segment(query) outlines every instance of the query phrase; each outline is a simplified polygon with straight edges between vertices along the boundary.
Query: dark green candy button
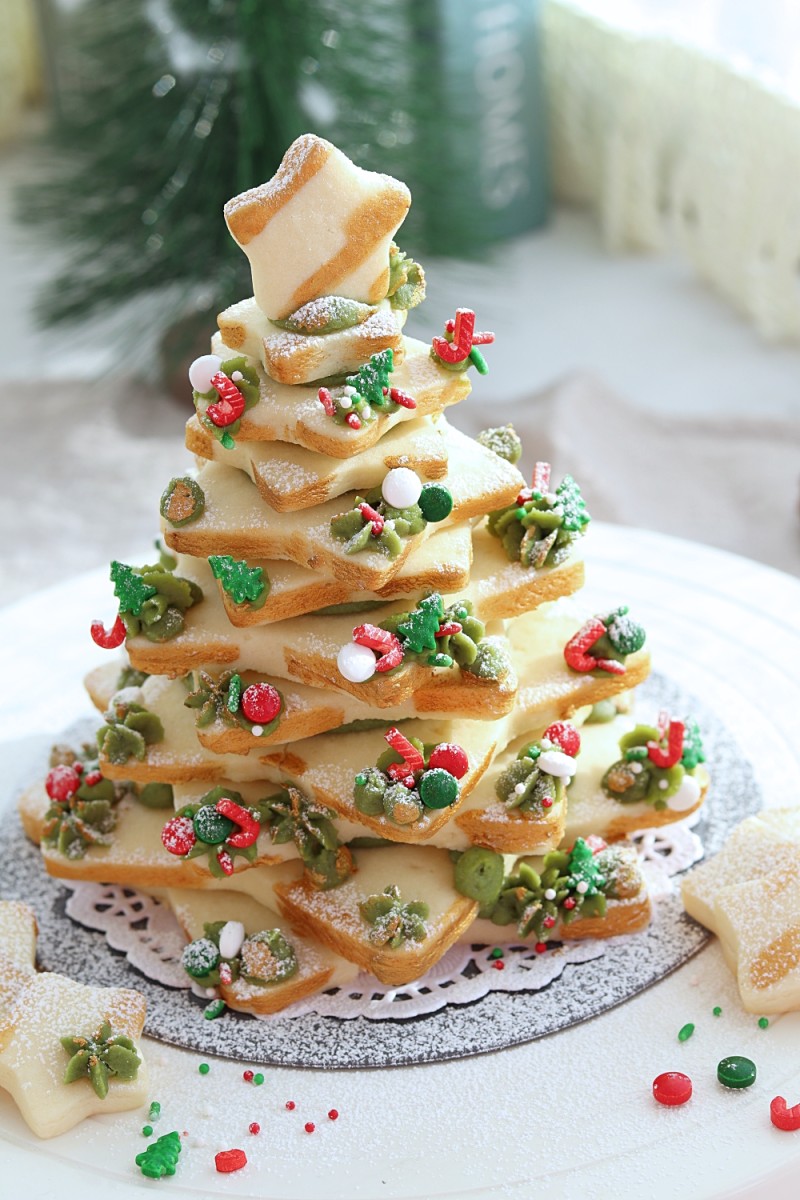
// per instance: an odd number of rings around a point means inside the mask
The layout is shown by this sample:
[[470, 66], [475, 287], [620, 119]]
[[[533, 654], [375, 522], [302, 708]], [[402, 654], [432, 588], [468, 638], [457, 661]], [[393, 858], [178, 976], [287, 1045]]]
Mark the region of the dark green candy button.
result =
[[218, 813], [214, 805], [204, 805], [198, 810], [193, 819], [194, 831], [198, 839], [208, 844], [216, 845], [223, 844], [235, 827], [234, 823], [222, 814]]
[[755, 1081], [757, 1072], [755, 1063], [747, 1057], [734, 1055], [724, 1058], [718, 1063], [717, 1076], [720, 1083], [725, 1087], [738, 1089], [750, 1087]]
[[419, 788], [420, 797], [426, 807], [436, 809], [446, 808], [453, 804], [459, 795], [459, 784], [455, 777], [446, 770], [440, 767], [430, 769], [424, 772], [420, 779]]
[[440, 522], [450, 515], [453, 508], [453, 498], [448, 488], [438, 483], [428, 483], [423, 486], [418, 503], [425, 520], [432, 523]]
[[484, 906], [494, 903], [499, 895], [504, 879], [504, 861], [502, 855], [482, 847], [472, 847], [463, 853], [455, 864], [454, 873], [454, 883], [457, 890], [462, 894]]

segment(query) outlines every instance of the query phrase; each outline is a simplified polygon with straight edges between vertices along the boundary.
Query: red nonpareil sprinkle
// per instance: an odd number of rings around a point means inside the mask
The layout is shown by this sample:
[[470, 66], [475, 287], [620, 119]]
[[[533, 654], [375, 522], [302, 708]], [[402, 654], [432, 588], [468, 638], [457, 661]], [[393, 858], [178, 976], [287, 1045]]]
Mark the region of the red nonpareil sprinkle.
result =
[[243, 1072], [243, 1080], [248, 1083], [253, 1081], [254, 1076], [254, 1071], [248, 1069]]
[[84, 768], [83, 764], [80, 762], [76, 762], [72, 764], [72, 769], [78, 773], [79, 775], [83, 774]]
[[339, 1115], [338, 1110], [334, 1109], [330, 1109], [328, 1113], [329, 1119], [334, 1121], [338, 1119]]
[[493, 960], [491, 966], [496, 970], [502, 971], [505, 967], [505, 963], [499, 959]]
[[574, 898], [568, 897], [563, 903], [564, 908], [570, 910], [576, 906], [576, 902]]
[[233, 1149], [225, 1151], [220, 1151], [215, 1156], [215, 1162], [216, 1170], [220, 1173], [229, 1173], [243, 1168], [247, 1163], [247, 1157], [244, 1151], [240, 1149]]
[[272, 684], [261, 682], [247, 686], [241, 697], [241, 708], [246, 718], [254, 723], [262, 725], [268, 724], [278, 716], [281, 708], [281, 695]]
[[192, 820], [183, 816], [175, 816], [166, 822], [161, 832], [162, 843], [168, 852], [177, 856], [185, 856], [195, 844], [196, 838]]
[[549, 489], [551, 474], [551, 466], [549, 462], [538, 461], [535, 465], [532, 480], [532, 486], [535, 491], [545, 492]]
[[318, 398], [322, 405], [327, 415], [331, 417], [335, 416], [336, 408], [331, 392], [326, 387], [320, 387], [318, 393]]
[[249, 1126], [249, 1132], [253, 1135], [258, 1135], [261, 1129], [260, 1124], [256, 1122], [252, 1122]]
[[516, 504], [519, 506], [524, 504], [532, 498], [532, 489], [528, 488], [523, 488], [519, 493], [516, 500]]
[[537, 953], [541, 954], [545, 952], [548, 948], [547, 943], [543, 942], [536, 942], [535, 945], [535, 949]]
[[387, 766], [386, 772], [394, 781], [402, 784], [411, 790], [415, 785], [416, 781], [413, 775], [408, 773], [407, 763], [404, 762], [400, 763], [392, 763]]
[[[99, 770], [95, 770], [86, 774], [83, 781], [86, 785], [91, 787], [96, 785], [103, 781], [103, 775]], [[83, 766], [77, 763], [73, 769], [77, 770], [79, 765], [82, 773], [83, 769]]]
[[110, 630], [106, 630], [101, 620], [97, 619], [92, 622], [90, 628], [91, 637], [98, 646], [105, 649], [117, 648], [124, 642], [126, 635], [126, 629], [122, 617], [118, 615]]
[[234, 866], [232, 858], [228, 851], [222, 848], [216, 854], [217, 861], [224, 874], [228, 875], [232, 875], [234, 870]]
[[416, 400], [412, 397], [398, 388], [390, 388], [389, 393], [390, 399], [399, 405], [408, 409], [415, 409], [417, 406]]
[[290, 1100], [285, 1103], [285, 1108], [290, 1111], [294, 1110], [296, 1106], [294, 1101]]
[[543, 808], [549, 808], [553, 806], [554, 801], [550, 797], [544, 796], [542, 799], [542, 804]]
[[314, 1132], [316, 1127], [313, 1122], [307, 1122], [304, 1126], [305, 1132], [310, 1134]]
[[58, 802], [65, 803], [72, 797], [81, 785], [81, 777], [73, 767], [65, 764], [60, 764], [49, 771], [45, 781], [45, 787], [48, 797]]
[[357, 414], [353, 412], [349, 412], [345, 418], [346, 423], [352, 430], [358, 430], [361, 428], [362, 424], [361, 420]]
[[556, 919], [553, 915], [549, 915], [544, 917], [543, 922], [543, 926], [549, 929], [554, 927], [556, 923]]

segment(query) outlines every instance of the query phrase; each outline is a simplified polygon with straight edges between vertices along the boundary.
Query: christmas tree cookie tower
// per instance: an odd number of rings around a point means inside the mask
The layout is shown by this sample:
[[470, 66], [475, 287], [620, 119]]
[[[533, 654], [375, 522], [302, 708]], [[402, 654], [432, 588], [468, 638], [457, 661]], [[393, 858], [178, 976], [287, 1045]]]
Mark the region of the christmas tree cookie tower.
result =
[[[254, 295], [222, 313], [211, 351], [189, 369], [195, 405], [185, 436], [198, 468], [170, 480], [162, 497], [163, 547], [153, 565], [111, 564], [119, 615], [109, 631], [96, 621], [92, 634], [101, 645], [126, 645], [128, 658], [91, 673], [87, 688], [105, 718], [95, 747], [58, 751], [44, 789], [31, 789], [21, 805], [27, 831], [41, 842], [46, 868], [54, 875], [164, 888], [189, 939], [184, 962], [191, 979], [246, 1012], [270, 1012], [366, 969], [390, 985], [408, 983], [434, 964], [455, 940], [510, 925], [514, 937], [602, 936], [646, 924], [649, 904], [630, 850], [602, 839], [610, 818], [593, 828], [591, 795], [608, 783], [630, 691], [649, 671], [643, 631], [623, 608], [585, 620], [570, 598], [584, 582], [579, 540], [590, 522], [577, 485], [569, 476], [556, 486], [547, 463], [537, 463], [530, 487], [515, 466], [522, 449], [512, 427], [490, 429], [475, 442], [456, 431], [446, 413], [470, 393], [469, 370], [487, 371], [482, 348], [493, 341], [464, 307], [426, 344], [403, 335], [406, 313], [425, 297], [424, 273], [392, 240], [411, 202], [403, 183], [359, 169], [325, 140], [306, 134], [290, 147], [274, 179], [226, 204], [227, 227], [251, 261]], [[702, 802], [707, 781], [681, 721], [664, 721], [639, 738], [631, 772], [614, 774], [614, 786], [662, 820], [675, 819]], [[581, 722], [608, 718], [611, 733], [581, 775]], [[566, 843], [570, 783], [583, 780], [580, 817]]]

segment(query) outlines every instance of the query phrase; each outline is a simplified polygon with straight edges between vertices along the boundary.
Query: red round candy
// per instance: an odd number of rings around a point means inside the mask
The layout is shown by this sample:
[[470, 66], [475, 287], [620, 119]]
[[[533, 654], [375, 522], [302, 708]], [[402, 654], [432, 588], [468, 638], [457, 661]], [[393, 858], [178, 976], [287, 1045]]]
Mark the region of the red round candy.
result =
[[457, 779], [461, 779], [467, 772], [469, 768], [469, 761], [466, 752], [459, 746], [453, 743], [439, 743], [431, 753], [428, 765], [430, 769], [437, 768], [444, 768]]
[[581, 744], [580, 735], [576, 727], [569, 722], [563, 721], [555, 721], [544, 731], [542, 738], [550, 741], [557, 745], [567, 755], [574, 757], [579, 753]]
[[194, 831], [193, 822], [189, 817], [176, 816], [167, 821], [161, 832], [161, 839], [164, 846], [170, 853], [179, 856], [184, 856], [191, 850], [196, 841], [196, 835]]
[[248, 720], [258, 724], [268, 724], [279, 714], [281, 706], [281, 698], [279, 692], [271, 685], [263, 682], [251, 685], [245, 690], [241, 698], [241, 708]]
[[215, 1156], [215, 1162], [216, 1170], [220, 1173], [229, 1173], [243, 1168], [247, 1163], [247, 1157], [244, 1151], [240, 1149], [233, 1149], [225, 1151], [220, 1151]]
[[81, 779], [79, 773], [71, 766], [61, 764], [50, 770], [46, 778], [45, 787], [48, 796], [52, 799], [59, 802], [66, 802], [71, 798], [81, 785]]
[[681, 1106], [691, 1098], [693, 1088], [691, 1079], [686, 1075], [680, 1072], [670, 1071], [661, 1074], [654, 1079], [652, 1086], [654, 1098], [661, 1104], [667, 1106]]

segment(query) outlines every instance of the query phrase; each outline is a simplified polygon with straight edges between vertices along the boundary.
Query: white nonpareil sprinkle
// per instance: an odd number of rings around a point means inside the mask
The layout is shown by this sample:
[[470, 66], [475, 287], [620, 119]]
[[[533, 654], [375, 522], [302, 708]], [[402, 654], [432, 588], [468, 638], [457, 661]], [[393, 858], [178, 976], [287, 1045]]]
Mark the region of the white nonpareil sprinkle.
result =
[[526, 785], [523, 783], [518, 783], [514, 788], [514, 793], [517, 795], [523, 795], [526, 789]]
[[244, 377], [241, 371], [237, 370], [232, 373], [231, 378], [233, 382], [238, 382], [242, 381]]
[[254, 737], [259, 737], [263, 735], [264, 730], [261, 725], [253, 725], [251, 731]]
[[580, 894], [585, 894], [588, 890], [589, 886], [587, 882], [582, 880], [576, 886], [576, 891]]
[[352, 401], [349, 395], [346, 394], [341, 397], [339, 401], [341, 408], [347, 410], [352, 407]]
[[629, 764], [630, 766], [630, 771], [635, 775], [639, 775], [642, 771], [642, 764], [638, 762], [633, 762]]
[[551, 888], [547, 888], [544, 893], [544, 898], [547, 900], [554, 900], [556, 897], [556, 891]]
[[667, 780], [661, 779], [658, 783], [658, 787], [662, 790], [666, 790], [669, 785]]

